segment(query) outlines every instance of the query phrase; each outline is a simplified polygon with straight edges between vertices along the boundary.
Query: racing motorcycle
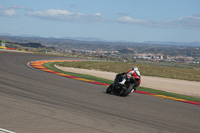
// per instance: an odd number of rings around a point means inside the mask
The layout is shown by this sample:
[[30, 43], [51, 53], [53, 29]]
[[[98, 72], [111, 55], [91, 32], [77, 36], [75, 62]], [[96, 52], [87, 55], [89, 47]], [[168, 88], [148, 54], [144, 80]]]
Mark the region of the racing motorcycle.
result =
[[[135, 91], [138, 86], [140, 85], [141, 81], [140, 73], [137, 73], [137, 71], [132, 74], [127, 73], [117, 74], [115, 78], [114, 83], [113, 83], [106, 89], [106, 93], [110, 94], [112, 93], [117, 94], [121, 96], [125, 96], [124, 97]], [[120, 84], [120, 81], [124, 80], [122, 79], [126, 79], [125, 83], [124, 84]]]

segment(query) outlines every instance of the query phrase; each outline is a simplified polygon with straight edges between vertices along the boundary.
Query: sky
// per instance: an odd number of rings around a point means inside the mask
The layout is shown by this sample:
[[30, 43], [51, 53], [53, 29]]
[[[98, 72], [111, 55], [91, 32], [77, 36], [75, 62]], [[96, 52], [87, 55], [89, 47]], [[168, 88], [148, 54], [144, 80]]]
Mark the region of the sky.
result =
[[69, 37], [86, 37], [99, 38], [108, 41], [131, 41], [135, 42], [156, 41], [190, 42], [200, 41], [200, 0], [0, 0], [0, 35], [5, 33], [13, 35], [22, 36], [22, 35], [29, 36], [52, 37], [58, 38]]

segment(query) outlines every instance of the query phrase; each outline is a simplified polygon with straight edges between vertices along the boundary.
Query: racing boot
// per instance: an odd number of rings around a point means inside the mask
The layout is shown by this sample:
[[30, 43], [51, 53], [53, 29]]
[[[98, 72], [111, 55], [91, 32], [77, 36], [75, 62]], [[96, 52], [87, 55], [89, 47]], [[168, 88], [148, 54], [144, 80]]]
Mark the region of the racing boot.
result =
[[122, 85], [126, 82], [126, 79], [124, 79], [120, 82], [118, 83]]

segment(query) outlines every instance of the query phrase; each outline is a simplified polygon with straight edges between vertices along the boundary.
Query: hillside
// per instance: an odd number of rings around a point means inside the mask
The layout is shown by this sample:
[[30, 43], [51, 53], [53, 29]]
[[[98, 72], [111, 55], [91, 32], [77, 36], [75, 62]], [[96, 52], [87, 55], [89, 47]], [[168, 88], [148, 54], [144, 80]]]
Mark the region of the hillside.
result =
[[[32, 37], [28, 37], [10, 36], [6, 36], [0, 35], [0, 40], [6, 40], [9, 44], [9, 42], [13, 42], [18, 45], [25, 47], [39, 48], [51, 48], [51, 49], [66, 53], [66, 50], [68, 53], [79, 54], [89, 54], [93, 53], [91, 51], [95, 52], [101, 55], [110, 55], [104, 53], [109, 53], [112, 55], [117, 55], [118, 57], [122, 57], [119, 55], [123, 55], [124, 59], [125, 57], [128, 53], [128, 58], [132, 58], [135, 54], [146, 54], [146, 55], [148, 59], [149, 55], [150, 53], [153, 59], [155, 55], [169, 56], [188, 56], [194, 58], [198, 61], [200, 57], [200, 46], [198, 42], [190, 46], [186, 45], [188, 43], [183, 43], [183, 45], [179, 44], [181, 43], [177, 43], [178, 45], [172, 44], [174, 45], [164, 44], [156, 44], [159, 42], [151, 42], [153, 43], [148, 42], [144, 43], [128, 42], [117, 42], [95, 41], [85, 41], [77, 40], [62, 38], [52, 38]], [[114, 51], [118, 51], [120, 53], [115, 53], [113, 54]], [[86, 52], [90, 51], [90, 53]]]

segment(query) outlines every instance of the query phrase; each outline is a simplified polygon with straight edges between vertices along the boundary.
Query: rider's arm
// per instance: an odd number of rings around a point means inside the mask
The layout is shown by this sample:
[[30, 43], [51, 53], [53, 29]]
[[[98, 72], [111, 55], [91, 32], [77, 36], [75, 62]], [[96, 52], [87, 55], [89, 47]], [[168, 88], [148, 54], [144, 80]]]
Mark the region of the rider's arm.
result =
[[126, 72], [125, 72], [121, 73], [119, 74], [122, 75], [126, 74]]

